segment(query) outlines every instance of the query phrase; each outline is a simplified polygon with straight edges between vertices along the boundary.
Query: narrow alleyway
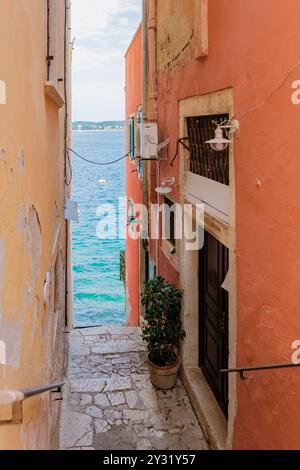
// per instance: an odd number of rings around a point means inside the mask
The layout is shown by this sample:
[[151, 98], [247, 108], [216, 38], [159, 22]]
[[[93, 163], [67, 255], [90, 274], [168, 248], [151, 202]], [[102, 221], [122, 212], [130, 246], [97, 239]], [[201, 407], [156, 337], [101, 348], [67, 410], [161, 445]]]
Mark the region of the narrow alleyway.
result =
[[140, 336], [140, 330], [136, 328], [118, 327], [100, 327], [76, 330], [70, 334], [69, 365], [67, 383], [65, 388], [62, 414], [60, 442], [61, 449], [130, 450], [204, 450], [208, 447], [183, 386], [179, 382], [176, 389], [168, 392], [156, 391], [151, 384], [145, 361], [145, 348]]

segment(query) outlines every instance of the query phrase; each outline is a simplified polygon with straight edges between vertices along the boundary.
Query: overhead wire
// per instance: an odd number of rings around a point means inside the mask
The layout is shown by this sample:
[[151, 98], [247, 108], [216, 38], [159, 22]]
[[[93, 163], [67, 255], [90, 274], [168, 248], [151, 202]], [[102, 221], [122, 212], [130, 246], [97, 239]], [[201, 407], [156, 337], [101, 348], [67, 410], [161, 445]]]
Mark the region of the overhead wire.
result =
[[115, 164], [125, 159], [132, 153], [133, 149], [131, 149], [128, 153], [121, 157], [115, 160], [108, 162], [97, 162], [89, 159], [70, 148], [68, 147], [67, 146], [67, 150], [71, 152], [76, 156], [82, 160], [90, 164], [101, 166], [107, 166]]
[[286, 81], [292, 74], [300, 65], [300, 60], [299, 60], [292, 66], [282, 80], [275, 89], [273, 89], [271, 93], [260, 103], [249, 109], [237, 118], [239, 120], [243, 119], [246, 116], [250, 113], [251, 113], [258, 110], [267, 104], [272, 97], [282, 88]]

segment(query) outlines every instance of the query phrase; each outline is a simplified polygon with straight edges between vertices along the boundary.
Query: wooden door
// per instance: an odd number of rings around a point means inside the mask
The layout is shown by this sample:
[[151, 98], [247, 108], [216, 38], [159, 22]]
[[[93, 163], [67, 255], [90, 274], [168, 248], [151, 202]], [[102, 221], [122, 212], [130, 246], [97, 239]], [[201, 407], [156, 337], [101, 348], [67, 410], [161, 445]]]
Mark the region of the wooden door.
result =
[[221, 287], [226, 277], [229, 266], [229, 250], [208, 233], [205, 231], [205, 241], [203, 249], [200, 252], [200, 273], [199, 277], [200, 283], [199, 289], [200, 299], [199, 305], [200, 309], [200, 319], [199, 323], [200, 327], [200, 366], [217, 400], [225, 415], [228, 416], [228, 379], [227, 375], [222, 375], [217, 371], [228, 366], [228, 293]]

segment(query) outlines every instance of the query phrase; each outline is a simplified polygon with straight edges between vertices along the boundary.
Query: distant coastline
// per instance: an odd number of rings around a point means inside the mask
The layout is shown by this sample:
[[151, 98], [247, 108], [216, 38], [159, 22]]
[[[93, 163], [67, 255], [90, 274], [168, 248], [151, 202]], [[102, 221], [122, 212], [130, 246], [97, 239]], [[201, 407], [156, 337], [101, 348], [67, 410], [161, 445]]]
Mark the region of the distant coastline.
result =
[[121, 131], [125, 129], [125, 121], [104, 121], [100, 122], [86, 121], [77, 121], [73, 122], [72, 127], [73, 131]]

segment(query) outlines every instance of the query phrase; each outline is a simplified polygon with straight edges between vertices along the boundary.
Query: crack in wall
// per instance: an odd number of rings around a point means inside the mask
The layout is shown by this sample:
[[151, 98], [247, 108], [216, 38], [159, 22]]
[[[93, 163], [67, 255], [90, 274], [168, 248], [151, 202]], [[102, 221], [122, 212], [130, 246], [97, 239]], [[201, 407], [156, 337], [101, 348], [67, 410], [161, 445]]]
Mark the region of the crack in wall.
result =
[[191, 45], [194, 36], [194, 32], [193, 30], [191, 36], [189, 40], [183, 47], [167, 64], [163, 66], [163, 69], [167, 69], [173, 66], [174, 67], [178, 65], [179, 60], [184, 53]]

